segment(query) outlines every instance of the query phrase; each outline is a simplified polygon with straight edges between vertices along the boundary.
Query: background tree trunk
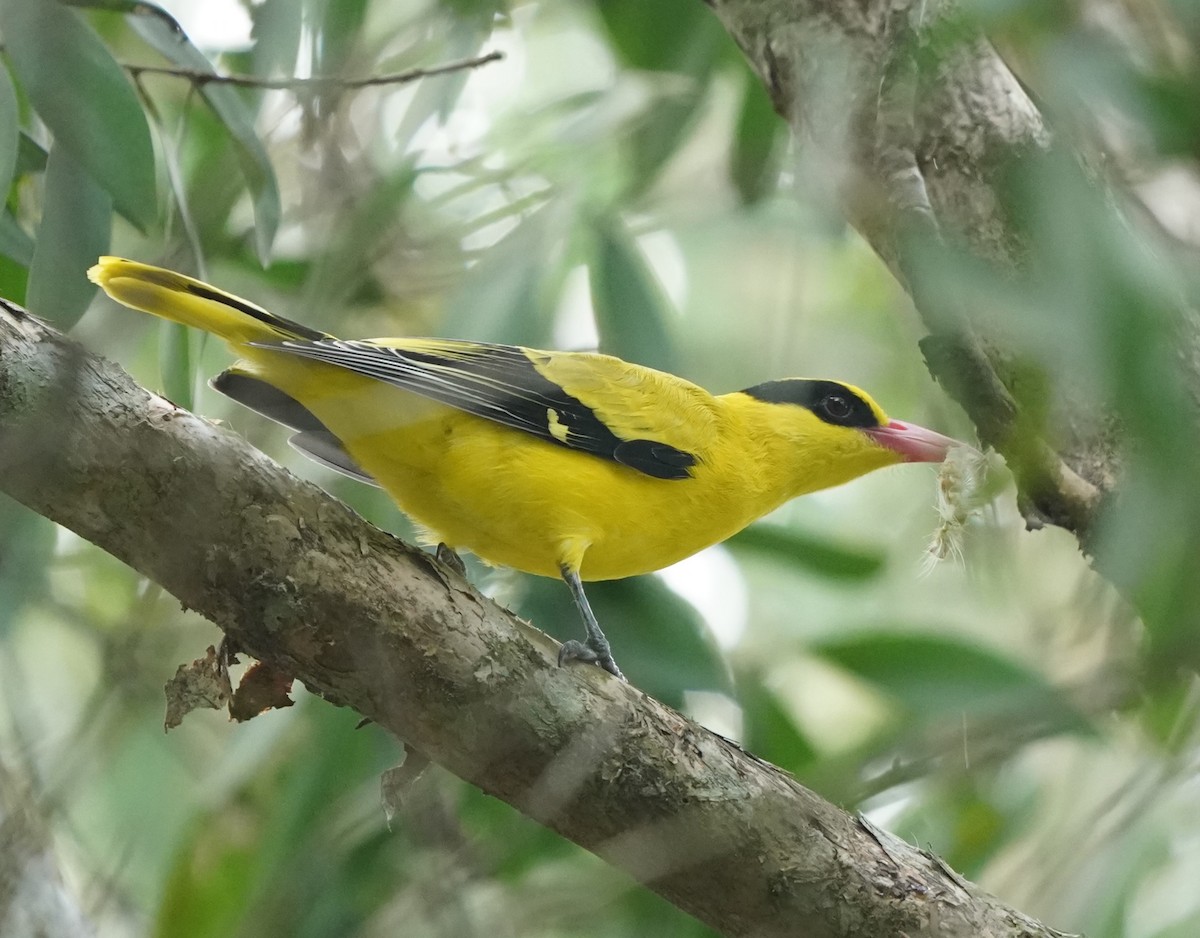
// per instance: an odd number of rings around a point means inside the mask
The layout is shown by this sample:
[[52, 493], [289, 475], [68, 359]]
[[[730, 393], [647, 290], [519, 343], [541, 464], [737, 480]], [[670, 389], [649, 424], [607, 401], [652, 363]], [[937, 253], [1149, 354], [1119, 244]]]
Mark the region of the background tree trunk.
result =
[[[707, 0], [762, 80], [774, 104], [837, 191], [844, 214], [909, 291], [931, 335], [922, 343], [931, 372], [969, 413], [984, 444], [1000, 449], [1017, 475], [1028, 522], [1060, 524], [1086, 540], [1102, 494], [1112, 489], [1122, 462], [1110, 430], [1112, 418], [1065, 381], [1035, 380], [1001, 325], [981, 318], [976, 296], [948, 294], [946, 283], [931, 283], [919, 260], [943, 240], [1017, 280], [1031, 272], [1029, 245], [1006, 189], [1022, 166], [1054, 157], [1051, 135], [1037, 107], [987, 39], [952, 21], [957, 5], [934, 2], [815, 0]], [[1033, 398], [1051, 386], [1051, 424], [1039, 426], [1029, 420]], [[1182, 315], [1177, 327], [1187, 347], [1197, 347], [1193, 321]], [[1194, 361], [1188, 361], [1186, 378], [1193, 389], [1200, 387]]]

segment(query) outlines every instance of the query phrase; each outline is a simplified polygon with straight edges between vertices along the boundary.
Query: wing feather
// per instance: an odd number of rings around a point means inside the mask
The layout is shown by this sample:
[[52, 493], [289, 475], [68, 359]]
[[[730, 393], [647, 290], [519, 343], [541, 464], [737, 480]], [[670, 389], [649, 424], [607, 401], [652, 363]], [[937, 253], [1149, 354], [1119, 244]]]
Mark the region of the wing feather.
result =
[[342, 443], [314, 414], [292, 397], [260, 378], [235, 366], [226, 370], [210, 381], [210, 386], [221, 393], [263, 415], [298, 432], [289, 437], [289, 444], [318, 463], [369, 484], [378, 485], [377, 481], [358, 465], [345, 449]]
[[662, 410], [662, 385], [677, 383], [707, 397], [704, 391], [670, 376], [598, 354], [541, 352], [508, 345], [430, 340], [394, 340], [362, 341], [291, 339], [254, 345], [338, 366], [527, 433], [558, 445], [612, 460], [659, 479], [688, 479], [699, 456], [662, 436], [675, 437], [687, 422], [674, 414], [666, 422], [667, 435], [655, 434], [654, 413]]

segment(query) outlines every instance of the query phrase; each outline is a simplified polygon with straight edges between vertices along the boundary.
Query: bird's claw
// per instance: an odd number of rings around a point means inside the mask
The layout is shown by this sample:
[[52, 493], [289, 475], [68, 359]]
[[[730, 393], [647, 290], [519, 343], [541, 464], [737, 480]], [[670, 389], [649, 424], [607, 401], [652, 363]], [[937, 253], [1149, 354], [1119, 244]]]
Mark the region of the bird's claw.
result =
[[436, 548], [435, 553], [437, 560], [454, 570], [457, 573], [465, 578], [466, 574], [466, 566], [461, 556], [446, 544], [443, 542], [439, 542]]
[[575, 640], [568, 640], [561, 645], [558, 657], [558, 663], [560, 667], [570, 661], [579, 661], [595, 664], [609, 672], [622, 681], [626, 680], [613, 658], [607, 640], [597, 647]]

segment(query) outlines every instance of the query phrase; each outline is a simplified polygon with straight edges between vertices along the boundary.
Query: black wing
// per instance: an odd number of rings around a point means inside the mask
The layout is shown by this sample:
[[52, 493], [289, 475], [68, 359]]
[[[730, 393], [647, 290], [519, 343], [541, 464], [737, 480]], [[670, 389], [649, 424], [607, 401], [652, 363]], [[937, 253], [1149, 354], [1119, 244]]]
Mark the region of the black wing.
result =
[[615, 461], [658, 479], [687, 479], [697, 456], [657, 440], [621, 438], [592, 409], [541, 372], [524, 348], [504, 345], [415, 339], [406, 346], [328, 339], [315, 341], [290, 340], [252, 345], [332, 364], [527, 433], [555, 444]]

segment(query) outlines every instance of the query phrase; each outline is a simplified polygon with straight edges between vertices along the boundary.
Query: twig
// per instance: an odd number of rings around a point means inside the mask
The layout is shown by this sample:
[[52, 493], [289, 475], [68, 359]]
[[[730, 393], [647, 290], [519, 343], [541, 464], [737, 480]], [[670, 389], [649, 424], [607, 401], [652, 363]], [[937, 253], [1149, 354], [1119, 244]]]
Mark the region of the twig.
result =
[[313, 89], [319, 90], [338, 89], [355, 89], [373, 86], [408, 83], [420, 79], [479, 67], [504, 58], [504, 54], [498, 50], [481, 56], [459, 60], [435, 66], [416, 68], [400, 72], [361, 78], [349, 78], [326, 76], [317, 76], [305, 78], [270, 78], [246, 75], [228, 75], [176, 67], [127, 64], [123, 66], [135, 80], [146, 74], [162, 75], [184, 79], [198, 86], [217, 84], [268, 90]]

